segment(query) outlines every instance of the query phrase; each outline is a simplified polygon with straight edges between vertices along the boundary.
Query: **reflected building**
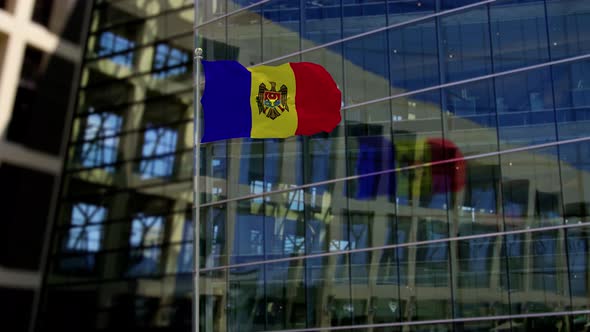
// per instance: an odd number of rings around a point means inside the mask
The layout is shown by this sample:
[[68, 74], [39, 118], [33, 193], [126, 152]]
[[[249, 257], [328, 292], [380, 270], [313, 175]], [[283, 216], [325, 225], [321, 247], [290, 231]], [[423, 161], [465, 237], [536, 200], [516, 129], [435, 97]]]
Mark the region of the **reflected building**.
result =
[[[247, 66], [305, 60], [323, 65], [332, 75], [343, 93], [343, 121], [332, 133], [285, 139], [239, 139], [203, 144], [200, 173], [200, 331], [587, 331], [590, 324], [589, 276], [590, 97], [590, 2], [582, 0], [420, 0], [341, 0], [197, 1], [168, 0], [152, 1], [95, 1], [70, 138], [37, 330], [87, 330], [174, 331], [191, 329], [192, 268], [193, 52], [195, 43], [203, 49], [206, 60], [236, 60]], [[231, 97], [219, 103], [231, 106]], [[228, 96], [233, 84], [228, 77]]]
[[40, 292], [49, 236], [56, 192], [62, 170], [69, 117], [72, 113], [77, 86], [76, 82], [83, 56], [82, 40], [85, 36], [85, 23], [90, 13], [90, 2], [75, 0], [1, 0], [0, 5], [0, 209], [2, 213], [0, 220], [0, 314], [2, 330], [11, 331], [29, 331], [35, 316]]

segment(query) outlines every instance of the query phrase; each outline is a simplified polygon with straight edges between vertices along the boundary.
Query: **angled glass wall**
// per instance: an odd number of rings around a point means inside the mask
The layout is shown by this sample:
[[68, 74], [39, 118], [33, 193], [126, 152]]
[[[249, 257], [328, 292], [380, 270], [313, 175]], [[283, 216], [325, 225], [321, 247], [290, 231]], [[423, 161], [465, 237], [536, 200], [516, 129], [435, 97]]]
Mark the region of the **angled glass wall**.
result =
[[590, 214], [590, 2], [583, 0], [365, 0], [198, 1], [196, 18], [192, 2], [96, 1], [89, 39], [65, 174], [41, 306], [40, 330], [56, 327], [62, 330], [189, 330], [191, 326], [192, 220], [192, 40], [204, 49], [205, 60], [235, 60], [246, 66], [308, 60], [326, 67], [343, 92], [343, 120], [333, 133], [283, 139], [239, 139], [203, 144], [199, 169], [201, 185], [200, 331], [586, 331], [590, 321], [589, 266]]

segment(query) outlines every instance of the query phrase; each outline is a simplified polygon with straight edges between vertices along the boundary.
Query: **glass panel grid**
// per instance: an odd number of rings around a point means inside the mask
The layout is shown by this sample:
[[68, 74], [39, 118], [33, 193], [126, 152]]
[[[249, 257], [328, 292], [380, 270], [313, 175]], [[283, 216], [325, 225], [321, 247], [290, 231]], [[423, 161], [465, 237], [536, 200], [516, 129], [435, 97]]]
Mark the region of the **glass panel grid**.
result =
[[[386, 0], [241, 1], [201, 1], [196, 33], [208, 60], [236, 60], [247, 66], [288, 61], [313, 61], [327, 68], [343, 92], [343, 121], [332, 133], [298, 138], [261, 140], [241, 139], [201, 146], [200, 180], [203, 184], [201, 215], [201, 331], [330, 330], [343, 327], [352, 331], [463, 331], [538, 330], [583, 331], [588, 322], [588, 195], [590, 191], [587, 82], [590, 70], [588, 50], [588, 8], [586, 1], [434, 1]], [[68, 164], [83, 165], [64, 178], [59, 214], [40, 314], [49, 323], [40, 330], [108, 330], [113, 328], [190, 330], [193, 257], [192, 188], [192, 102], [192, 9], [184, 2], [157, 1], [158, 6], [130, 9], [140, 3], [124, 0], [97, 3], [93, 17], [96, 28], [87, 48], [103, 58], [86, 60], [80, 85], [78, 114], [72, 132]], [[85, 319], [63, 328], [55, 318], [71, 301]]]

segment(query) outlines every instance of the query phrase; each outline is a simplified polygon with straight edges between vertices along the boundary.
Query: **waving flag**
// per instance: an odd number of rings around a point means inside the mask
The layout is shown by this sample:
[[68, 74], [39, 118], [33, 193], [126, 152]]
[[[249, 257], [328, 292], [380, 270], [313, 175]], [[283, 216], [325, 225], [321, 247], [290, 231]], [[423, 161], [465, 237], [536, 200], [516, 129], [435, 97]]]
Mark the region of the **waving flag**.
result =
[[259, 138], [284, 138], [296, 135], [311, 135], [321, 132], [330, 132], [340, 123], [341, 93], [329, 73], [319, 65], [305, 62], [284, 64], [279, 66], [259, 66], [248, 69], [234, 61], [203, 61], [205, 76], [205, 88], [202, 99], [204, 121], [202, 142], [244, 137]]

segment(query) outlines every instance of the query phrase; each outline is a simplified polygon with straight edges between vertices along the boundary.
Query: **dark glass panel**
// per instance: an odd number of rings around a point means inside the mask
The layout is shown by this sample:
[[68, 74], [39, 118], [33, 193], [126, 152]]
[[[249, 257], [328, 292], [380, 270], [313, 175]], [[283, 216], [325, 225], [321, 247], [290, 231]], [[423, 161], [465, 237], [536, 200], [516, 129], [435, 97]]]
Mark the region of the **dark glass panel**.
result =
[[256, 7], [246, 11], [240, 12], [227, 17], [227, 43], [235, 47], [235, 51], [239, 52], [236, 56], [232, 55], [228, 58], [237, 60], [243, 65], [248, 66], [256, 64], [261, 62], [263, 54], [262, 45], [262, 24], [261, 7]]
[[[263, 1], [264, 0], [235, 0], [228, 2], [228, 13], [239, 10], [245, 7], [253, 5], [257, 5], [259, 3]], [[253, 6], [255, 7], [254, 8], [250, 10], [258, 10], [260, 6]]]
[[[400, 298], [402, 314], [402, 321], [410, 321], [446, 319], [452, 318], [451, 284], [448, 255], [448, 243], [442, 242], [408, 247], [408, 261], [400, 261], [400, 267], [408, 271], [408, 284], [400, 289]], [[441, 225], [426, 226], [424, 221], [417, 234], [423, 234], [418, 240], [436, 239], [439, 235], [445, 237], [446, 227]], [[441, 227], [445, 228], [440, 234], [434, 229]]]
[[68, 108], [68, 102], [72, 87], [71, 83], [74, 76], [74, 64], [62, 58], [55, 56], [51, 56], [33, 48], [27, 47], [25, 53], [17, 91], [14, 102], [12, 115], [6, 129], [6, 139], [13, 142], [22, 144], [30, 148], [55, 155], [59, 154], [63, 138], [64, 121]]
[[386, 25], [387, 17], [386, 0], [372, 0], [366, 1], [342, 0], [343, 30], [343, 37], [353, 36], [364, 32], [380, 28]]
[[[481, 2], [481, 0], [443, 0], [445, 1], [440, 1], [440, 10], [448, 10], [466, 6]], [[482, 5], [483, 8], [486, 5]]]
[[442, 62], [444, 77], [443, 75], [444, 82], [450, 82], [485, 75], [491, 73], [492, 69], [491, 62], [490, 42], [487, 6], [482, 6], [475, 9], [447, 16], [443, 16], [440, 20], [440, 39], [441, 46], [440, 55]]
[[[579, 329], [580, 322], [584, 320], [585, 318], [580, 319], [578, 316], [577, 320], [577, 324], [573, 322], [571, 317], [558, 315], [550, 315], [552, 316], [534, 317], [528, 318], [520, 320], [515, 320], [512, 324], [514, 330], [517, 328], [526, 331], [557, 331], [561, 330], [570, 331], [583, 331], [583, 328]], [[577, 329], [573, 326], [578, 325]]]
[[570, 295], [567, 268], [567, 258], [564, 242], [564, 230], [558, 231], [547, 231], [505, 236], [506, 244], [502, 254], [506, 254], [508, 266], [502, 265], [507, 269], [508, 279], [504, 281], [504, 287], [510, 287], [510, 298], [511, 314], [517, 314], [562, 311], [570, 304]]
[[34, 300], [34, 291], [25, 289], [14, 289], [1, 287], [0, 290], [0, 312], [2, 313], [4, 326], [9, 327], [11, 331], [20, 332], [28, 331], [31, 319], [31, 313]]
[[277, 0], [262, 5], [262, 14], [264, 18], [262, 22], [262, 52], [263, 60], [269, 60], [295, 52], [300, 50], [300, 3], [290, 0]]
[[553, 104], [553, 96], [549, 69], [542, 69], [496, 78], [495, 82], [496, 94], [496, 105], [498, 113], [500, 144], [500, 149], [507, 149], [522, 146], [546, 143], [556, 140], [555, 115]]
[[590, 174], [588, 173], [590, 169], [590, 143], [584, 142], [568, 144], [559, 146], [559, 151], [561, 159], [560, 164], [562, 183], [563, 189], [562, 189], [565, 223], [577, 223], [589, 221], [590, 215], [590, 193], [588, 190], [590, 183]]
[[452, 222], [453, 228], [452, 233], [460, 236], [464, 236], [497, 232], [502, 229], [501, 198], [500, 182], [501, 178], [500, 171], [500, 167], [498, 157], [489, 157], [466, 161], [465, 166], [465, 173], [458, 173], [464, 176], [464, 187], [454, 193], [453, 198], [456, 203], [451, 206], [455, 206], [450, 217], [457, 222]]
[[[199, 17], [194, 21], [198, 23], [202, 23], [216, 18], [227, 13], [227, 9], [228, 5], [226, 1], [222, 1], [214, 0], [215, 1], [210, 1], [196, 2], [199, 7], [198, 9]], [[183, 1], [190, 3], [195, 1], [191, 0], [187, 1]], [[230, 1], [229, 7], [233, 3], [236, 1]]]
[[50, 19], [52, 15], [52, 11], [54, 6], [54, 0], [34, 0], [33, 15], [32, 17], [33, 21], [46, 27], [49, 25]]
[[407, 329], [411, 332], [428, 332], [432, 331], [443, 332], [449, 332], [453, 331], [453, 328], [452, 324], [424, 324], [422, 325], [410, 325]]
[[388, 25], [399, 23], [431, 14], [433, 14], [436, 8], [436, 0], [388, 0]]
[[54, 176], [2, 162], [0, 166], [0, 209], [3, 210], [0, 225], [0, 266], [10, 268], [29, 270], [38, 270], [42, 256], [42, 250], [53, 188]]
[[518, 328], [522, 325], [513, 321], [505, 320], [486, 321], [466, 322], [454, 322], [454, 331], [469, 332], [499, 331], [522, 331]]
[[[108, 233], [104, 235], [103, 243], [112, 246], [114, 242], [128, 246], [115, 249], [98, 251], [73, 250], [60, 252], [51, 258], [52, 267], [48, 275], [48, 285], [64, 285], [80, 283], [85, 284], [90, 282], [126, 280], [138, 280], [147, 279], [155, 282], [161, 277], [192, 272], [192, 246], [188, 243], [162, 244], [163, 236], [169, 241], [167, 232], [176, 230], [172, 227], [172, 223], [162, 220], [163, 227], [159, 229], [152, 228], [146, 232], [138, 233], [142, 230], [137, 227], [137, 217], [130, 222], [110, 225], [108, 230], [117, 234]], [[144, 240], [144, 245], [132, 243], [138, 238]], [[159, 216], [146, 216], [158, 220]]]
[[558, 126], [559, 140], [569, 139], [583, 136], [590, 131], [590, 61], [585, 60], [552, 66], [552, 71], [555, 99], [555, 103]]
[[565, 0], [560, 1], [552, 0], [547, 0], [547, 18], [549, 26], [549, 39], [551, 55], [554, 60], [578, 55], [587, 54], [590, 50], [590, 41], [588, 32], [590, 31], [590, 5], [587, 1]]
[[[506, 278], [506, 270], [501, 269], [501, 263], [505, 258], [500, 255], [503, 244], [503, 237], [489, 236], [451, 242], [451, 247], [455, 246], [458, 255], [453, 268], [453, 273], [457, 281], [457, 287], [454, 293], [455, 309], [455, 317], [464, 317], [500, 316], [509, 314], [509, 290], [500, 286], [500, 281]], [[491, 231], [482, 226], [472, 232], [484, 233]]]
[[436, 31], [435, 20], [430, 20], [422, 23], [406, 26], [396, 29], [389, 30], [389, 59], [392, 95], [435, 85], [439, 84], [439, 63], [436, 36]]
[[[200, 320], [201, 326], [201, 330], [217, 332], [223, 332], [228, 331], [228, 315], [233, 309], [228, 302], [229, 296], [229, 290], [227, 282], [228, 270], [222, 270], [210, 272], [202, 272], [200, 277], [201, 285], [201, 303], [200, 307], [201, 315]], [[186, 282], [187, 293], [192, 292], [192, 283]], [[192, 323], [192, 319], [187, 316], [186, 323]], [[187, 301], [189, 306], [191, 301]]]
[[305, 1], [303, 13], [305, 19], [301, 22], [302, 30], [302, 48], [305, 49], [314, 46], [314, 44], [321, 44], [341, 39], [342, 37], [342, 31], [341, 0], [326, 0], [321, 2]]
[[443, 90], [443, 105], [446, 131], [445, 138], [457, 146], [463, 156], [475, 155], [483, 153], [494, 152], [498, 150], [496, 123], [496, 109], [494, 99], [494, 92], [492, 80], [484, 80], [476, 82], [448, 87]]
[[543, 1], [520, 1], [504, 1], [493, 3], [490, 7], [490, 15], [494, 71], [498, 72], [545, 62], [549, 60], [545, 6]]
[[381, 32], [364, 37], [348, 41], [343, 44], [345, 61], [344, 68], [345, 85], [343, 91], [345, 105], [352, 105], [371, 100], [388, 96], [390, 92], [388, 76], [387, 43], [387, 36], [386, 32]]
[[37, 326], [46, 331], [54, 331], [58, 330], [68, 332], [93, 329], [97, 321], [96, 317], [97, 313], [94, 309], [98, 306], [99, 288], [97, 284], [87, 284], [85, 285], [69, 285], [66, 287], [48, 287], [45, 290], [44, 305], [44, 310], [40, 312], [38, 319]]
[[565, 233], [568, 257], [569, 279], [569, 283], [571, 291], [572, 310], [587, 310], [590, 304], [588, 300], [589, 290], [588, 284], [589, 270], [589, 238], [588, 227], [568, 229]]
[[[410, 148], [403, 148], [403, 145], [412, 144], [420, 139], [435, 138], [442, 138], [442, 130], [440, 98], [440, 92], [436, 90], [430, 92], [426, 92], [405, 97], [395, 98], [391, 102], [393, 138], [397, 150], [401, 149], [404, 151]], [[408, 163], [398, 165], [402, 167], [408, 165]], [[412, 147], [411, 152], [417, 149]], [[404, 158], [401, 155], [395, 158]], [[421, 153], [416, 151], [418, 155]]]
[[227, 142], [214, 142], [206, 145], [202, 150], [204, 150], [201, 156], [203, 159], [204, 166], [201, 172], [207, 175], [206, 179], [203, 184], [201, 191], [205, 193], [205, 196], [202, 202], [204, 203], [226, 198], [230, 195], [228, 190], [230, 186], [227, 182], [229, 168], [230, 156], [228, 155], [229, 145]]
[[553, 225], [559, 225], [563, 223], [562, 214], [562, 201], [559, 189], [560, 185], [559, 165], [556, 159], [557, 148], [546, 148], [506, 154], [500, 156], [502, 167], [503, 206], [505, 225], [508, 229], [520, 229]]
[[290, 262], [269, 264], [265, 264], [265, 295], [266, 299], [265, 303], [266, 329], [271, 330], [305, 328], [307, 321], [307, 313], [305, 280], [306, 264], [306, 260], [298, 260]]
[[200, 46], [203, 50], [203, 59], [208, 60], [236, 60], [239, 54], [239, 49], [227, 44], [227, 26], [224, 20], [217, 20], [219, 21], [212, 22], [206, 25], [199, 27], [196, 32], [200, 39]]

